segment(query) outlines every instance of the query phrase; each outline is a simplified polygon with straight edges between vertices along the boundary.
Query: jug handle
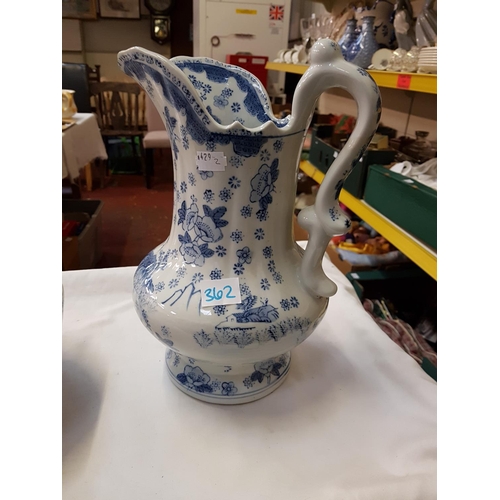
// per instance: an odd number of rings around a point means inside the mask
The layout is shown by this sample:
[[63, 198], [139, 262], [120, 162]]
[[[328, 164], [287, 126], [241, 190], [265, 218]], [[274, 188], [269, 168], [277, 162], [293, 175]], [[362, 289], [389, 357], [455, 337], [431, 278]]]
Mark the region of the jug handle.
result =
[[378, 87], [367, 71], [343, 59], [340, 47], [329, 39], [320, 39], [312, 48], [310, 54], [311, 65], [297, 85], [293, 100], [290, 126], [301, 123], [309, 123], [317, 100], [324, 91], [337, 86], [345, 90], [356, 100], [358, 112], [355, 128], [345, 145], [331, 165], [318, 191], [315, 204], [302, 210], [298, 216], [298, 224], [309, 233], [309, 240], [302, 259], [300, 271], [301, 281], [310, 295], [328, 297], [336, 294], [337, 286], [325, 274], [322, 267], [322, 260], [328, 244], [333, 236], [344, 234], [348, 231], [351, 223], [347, 215], [341, 210], [338, 199], [345, 179], [362, 156], [376, 131], [380, 119], [381, 109], [381, 99]]

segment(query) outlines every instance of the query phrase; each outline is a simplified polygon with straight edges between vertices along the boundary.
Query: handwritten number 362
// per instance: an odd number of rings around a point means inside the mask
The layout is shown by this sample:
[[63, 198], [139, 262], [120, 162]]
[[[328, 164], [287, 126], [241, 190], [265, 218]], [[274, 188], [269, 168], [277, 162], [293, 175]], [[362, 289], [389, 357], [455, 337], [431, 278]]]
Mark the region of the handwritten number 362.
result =
[[206, 301], [209, 302], [216, 300], [221, 300], [224, 296], [224, 290], [225, 292], [225, 299], [232, 299], [237, 297], [231, 294], [232, 292], [232, 287], [228, 285], [225, 285], [222, 290], [218, 290], [214, 287], [210, 289], [205, 289]]

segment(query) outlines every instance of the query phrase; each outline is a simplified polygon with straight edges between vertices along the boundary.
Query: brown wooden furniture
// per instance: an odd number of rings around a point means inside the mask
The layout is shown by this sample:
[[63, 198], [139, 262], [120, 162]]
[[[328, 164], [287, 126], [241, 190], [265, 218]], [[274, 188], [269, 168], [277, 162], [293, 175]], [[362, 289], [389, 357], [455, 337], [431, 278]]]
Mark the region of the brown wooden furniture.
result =
[[[133, 139], [132, 144], [137, 157], [139, 157], [147, 188], [151, 188], [151, 176], [149, 171], [146, 167], [143, 145], [143, 137], [146, 130], [145, 105], [145, 94], [142, 88], [136, 83], [116, 82], [95, 82], [90, 84], [90, 90], [101, 133], [104, 139], [108, 137], [139, 137], [138, 146]], [[101, 186], [103, 186], [105, 172], [101, 171]]]

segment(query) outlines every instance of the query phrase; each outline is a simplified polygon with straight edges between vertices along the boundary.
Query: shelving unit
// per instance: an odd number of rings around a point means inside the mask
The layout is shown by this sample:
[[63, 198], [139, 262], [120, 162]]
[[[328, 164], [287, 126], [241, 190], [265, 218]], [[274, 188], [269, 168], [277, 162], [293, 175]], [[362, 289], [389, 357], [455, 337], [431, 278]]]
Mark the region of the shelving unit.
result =
[[[435, 251], [420, 241], [392, 222], [369, 205], [364, 200], [360, 200], [343, 189], [340, 195], [340, 201], [385, 238], [389, 241], [405, 255], [433, 278], [437, 280], [437, 255]], [[320, 185], [326, 175], [307, 161], [301, 161], [300, 165], [300, 169]]]
[[[437, 256], [436, 251], [417, 239], [374, 209], [363, 200], [358, 199], [343, 189], [340, 195], [340, 201], [396, 247], [405, 255], [433, 278], [437, 281]], [[431, 94], [437, 94], [437, 75], [433, 74], [409, 73], [403, 73], [367, 70], [379, 87], [407, 90]], [[298, 74], [304, 74], [309, 66], [305, 64], [293, 64], [268, 62], [265, 69]], [[320, 185], [326, 175], [307, 161], [300, 161], [300, 169]]]
[[[383, 71], [367, 70], [379, 87], [390, 88], [404, 90], [408, 90], [425, 93], [437, 94], [437, 75], [433, 74], [413, 73], [404, 73]], [[304, 64], [293, 64], [269, 62], [265, 65], [267, 70], [271, 70], [299, 74], [304, 74], [309, 66]]]

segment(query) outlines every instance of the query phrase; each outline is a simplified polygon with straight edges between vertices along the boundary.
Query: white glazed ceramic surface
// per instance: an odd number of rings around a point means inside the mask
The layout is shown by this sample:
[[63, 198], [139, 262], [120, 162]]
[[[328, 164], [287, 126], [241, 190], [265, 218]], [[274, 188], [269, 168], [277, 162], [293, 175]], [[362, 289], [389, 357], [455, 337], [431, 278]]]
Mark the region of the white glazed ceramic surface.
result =
[[[362, 155], [375, 131], [380, 117], [381, 103], [378, 87], [366, 71], [345, 61], [337, 44], [325, 39], [316, 43], [311, 51], [311, 65], [296, 87], [290, 116], [280, 120], [273, 116], [268, 96], [258, 80], [243, 69], [206, 58], [177, 57], [170, 60], [142, 48], [134, 48], [118, 53], [119, 67], [143, 86], [159, 111], [171, 137], [174, 169], [174, 215], [168, 239], [148, 254], [135, 272], [133, 292], [137, 311], [145, 327], [167, 347], [167, 366], [172, 380], [181, 390], [198, 399], [221, 404], [236, 404], [256, 400], [270, 393], [282, 383], [289, 370], [290, 351], [311, 334], [325, 313], [329, 297], [336, 292], [336, 285], [327, 278], [321, 267], [322, 256], [332, 235], [345, 233], [351, 223], [339, 207], [338, 198], [344, 179]], [[303, 210], [298, 221], [311, 235], [305, 253], [292, 239], [292, 218], [296, 188], [296, 177], [301, 148], [315, 103], [322, 92], [331, 87], [341, 87], [351, 93], [357, 102], [359, 111], [355, 130], [328, 172], [318, 193], [316, 205]], [[202, 306], [201, 280], [217, 280], [238, 277], [242, 303], [228, 305]], [[222, 153], [228, 163], [224, 171], [199, 171], [195, 165], [198, 152]]]

